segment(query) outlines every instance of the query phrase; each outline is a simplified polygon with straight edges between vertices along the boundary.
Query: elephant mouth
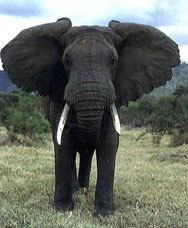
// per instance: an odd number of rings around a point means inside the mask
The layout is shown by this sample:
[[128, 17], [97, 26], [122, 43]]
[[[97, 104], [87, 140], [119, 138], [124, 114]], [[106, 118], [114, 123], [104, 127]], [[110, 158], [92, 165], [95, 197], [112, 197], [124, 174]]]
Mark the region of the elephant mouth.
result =
[[[70, 107], [68, 103], [66, 103], [62, 112], [59, 122], [57, 132], [57, 142], [60, 146], [61, 145], [61, 141], [63, 130], [67, 120], [69, 114], [70, 108]], [[114, 102], [110, 107], [113, 123], [115, 129], [118, 134], [120, 135], [120, 122], [117, 110]]]

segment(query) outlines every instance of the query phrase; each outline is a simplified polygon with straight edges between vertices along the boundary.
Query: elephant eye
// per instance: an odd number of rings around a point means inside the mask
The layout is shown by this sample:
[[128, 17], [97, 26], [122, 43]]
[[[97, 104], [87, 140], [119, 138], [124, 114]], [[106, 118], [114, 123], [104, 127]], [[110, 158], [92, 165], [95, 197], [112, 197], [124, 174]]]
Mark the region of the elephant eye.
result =
[[68, 57], [67, 55], [64, 60], [64, 66], [66, 70], [69, 70], [71, 63], [69, 58]]
[[66, 59], [65, 61], [65, 65], [69, 66], [70, 64], [70, 63], [69, 59]]
[[113, 67], [116, 63], [116, 61], [115, 57], [112, 57], [110, 61], [110, 62]]

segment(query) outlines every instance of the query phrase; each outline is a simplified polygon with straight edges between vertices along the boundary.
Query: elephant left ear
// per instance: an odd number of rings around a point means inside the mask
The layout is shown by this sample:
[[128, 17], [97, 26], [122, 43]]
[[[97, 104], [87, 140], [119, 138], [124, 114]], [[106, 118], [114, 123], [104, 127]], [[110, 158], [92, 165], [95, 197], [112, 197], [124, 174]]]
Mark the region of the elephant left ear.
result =
[[[62, 18], [55, 22], [40, 25], [29, 28], [22, 31], [1, 50], [1, 58], [3, 63], [3, 67], [7, 73], [12, 82], [18, 86], [18, 87], [27, 92], [37, 91], [39, 94], [44, 96], [49, 95], [57, 91], [60, 87], [65, 88], [67, 82], [66, 73], [62, 63], [63, 49], [60, 43], [60, 39], [63, 34], [71, 28], [71, 23], [70, 19], [66, 18]], [[61, 91], [63, 94], [63, 89]]]
[[111, 21], [108, 26], [117, 34], [122, 38], [122, 42], [119, 49], [118, 53], [119, 57], [119, 61], [116, 74], [115, 83], [116, 92], [117, 98], [117, 103], [120, 105], [126, 105], [130, 101], [134, 101], [144, 94], [152, 91], [154, 87], [158, 87], [165, 84], [167, 80], [170, 80], [172, 76], [172, 68], [180, 64], [180, 60], [178, 47], [176, 43], [163, 33], [157, 29], [151, 26], [144, 25], [132, 23], [120, 23], [116, 21]]

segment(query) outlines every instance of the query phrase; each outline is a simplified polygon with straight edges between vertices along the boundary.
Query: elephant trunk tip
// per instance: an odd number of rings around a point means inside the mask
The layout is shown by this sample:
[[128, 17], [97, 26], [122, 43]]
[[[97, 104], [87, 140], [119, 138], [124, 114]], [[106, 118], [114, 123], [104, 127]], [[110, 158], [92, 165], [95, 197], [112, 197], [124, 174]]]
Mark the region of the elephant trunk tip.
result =
[[81, 143], [82, 144], [89, 149], [93, 150], [94, 149], [96, 148], [99, 138], [100, 134], [100, 128], [99, 128], [95, 130], [90, 129], [90, 130], [79, 127], [79, 136], [78, 134], [79, 140]]

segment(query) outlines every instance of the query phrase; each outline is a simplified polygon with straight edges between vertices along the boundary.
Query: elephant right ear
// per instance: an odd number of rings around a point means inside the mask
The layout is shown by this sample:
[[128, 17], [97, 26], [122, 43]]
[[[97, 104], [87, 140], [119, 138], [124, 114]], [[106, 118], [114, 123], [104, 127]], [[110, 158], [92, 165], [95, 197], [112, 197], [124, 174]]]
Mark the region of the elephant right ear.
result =
[[115, 85], [118, 105], [126, 105], [130, 101], [135, 101], [145, 93], [149, 93], [156, 87], [164, 85], [166, 81], [171, 79], [172, 75], [172, 68], [180, 64], [180, 60], [178, 46], [175, 42], [159, 30], [151, 26], [139, 24], [131, 23], [120, 23], [116, 21], [111, 21], [108, 26], [117, 34], [122, 38], [122, 41], [118, 51], [119, 60], [115, 80]]
[[67, 82], [66, 75], [62, 62], [63, 49], [60, 45], [59, 41], [61, 37], [71, 26], [71, 21], [67, 18], [61, 18], [57, 22], [44, 24], [26, 29], [21, 32], [12, 40], [1, 50], [1, 56], [4, 68], [12, 82], [16, 85], [23, 90], [28, 92], [37, 91], [41, 95], [45, 96], [60, 88], [60, 84], [62, 91], [65, 87]]

